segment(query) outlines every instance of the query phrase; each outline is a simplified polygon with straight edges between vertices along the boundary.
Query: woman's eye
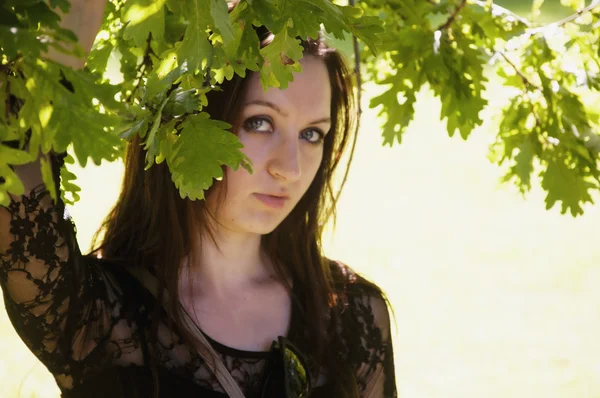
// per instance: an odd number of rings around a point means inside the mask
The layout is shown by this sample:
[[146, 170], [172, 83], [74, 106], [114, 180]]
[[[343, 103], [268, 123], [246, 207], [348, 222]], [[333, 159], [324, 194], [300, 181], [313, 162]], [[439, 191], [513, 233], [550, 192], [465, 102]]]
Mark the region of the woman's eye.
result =
[[244, 123], [244, 129], [248, 131], [265, 132], [273, 131], [272, 125], [270, 120], [262, 117], [253, 117], [248, 119]]
[[320, 143], [323, 139], [324, 135], [320, 130], [316, 129], [311, 129], [313, 130], [306, 130], [302, 132], [302, 137], [312, 144], [316, 144]]

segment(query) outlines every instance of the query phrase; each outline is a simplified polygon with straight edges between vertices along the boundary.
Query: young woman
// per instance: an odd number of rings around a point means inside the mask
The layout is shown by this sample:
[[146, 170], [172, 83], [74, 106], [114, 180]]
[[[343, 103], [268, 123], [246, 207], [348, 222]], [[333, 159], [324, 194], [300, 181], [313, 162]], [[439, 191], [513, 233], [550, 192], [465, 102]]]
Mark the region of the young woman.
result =
[[[390, 323], [386, 302], [380, 290], [344, 265], [323, 257], [320, 241], [322, 226], [336, 205], [331, 180], [350, 135], [355, 134], [353, 86], [341, 57], [319, 41], [305, 40], [301, 71], [287, 89], [262, 89], [257, 73], [225, 82], [219, 91], [210, 92], [207, 110], [213, 118], [229, 122], [253, 165], [254, 173], [226, 168], [224, 178], [209, 189], [203, 202], [179, 198], [165, 162], [144, 172], [145, 154], [138, 137], [128, 144], [122, 193], [96, 238], [96, 250], [85, 256], [78, 250], [74, 228], [61, 203], [53, 204], [42, 182], [37, 163], [15, 168], [30, 190], [21, 197], [13, 197], [9, 207], [0, 209], [0, 280], [9, 316], [22, 339], [54, 375], [64, 397], [225, 397], [224, 388], [211, 368], [215, 362], [222, 362], [246, 397], [396, 397]], [[158, 280], [158, 299], [129, 270], [142, 268]], [[217, 354], [208, 360], [198, 351], [198, 330]], [[76, 22], [70, 27], [85, 38], [93, 24], [80, 15], [87, 28]], [[56, 180], [63, 156], [51, 157]], [[262, 43], [267, 46], [271, 35], [262, 31]], [[161, 305], [164, 296], [170, 299], [166, 306]], [[62, 62], [61, 55], [49, 55]]]

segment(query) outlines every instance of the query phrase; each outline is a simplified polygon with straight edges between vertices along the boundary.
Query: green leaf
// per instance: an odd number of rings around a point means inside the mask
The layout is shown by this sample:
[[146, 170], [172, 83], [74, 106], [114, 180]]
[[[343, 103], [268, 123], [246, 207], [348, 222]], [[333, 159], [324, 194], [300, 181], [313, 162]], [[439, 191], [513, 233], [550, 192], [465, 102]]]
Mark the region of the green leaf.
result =
[[139, 133], [140, 137], [144, 137], [148, 129], [149, 117], [144, 117], [134, 122], [126, 129], [119, 133], [119, 137], [128, 141], [131, 140], [134, 135]]
[[585, 0], [560, 0], [561, 4], [566, 7], [571, 8], [577, 11], [583, 9], [585, 6]]
[[56, 204], [57, 200], [57, 194], [56, 187], [53, 175], [51, 164], [45, 157], [40, 157], [40, 163], [42, 179], [44, 183], [46, 188], [49, 192], [52, 199]]
[[4, 180], [4, 182], [0, 184], [0, 205], [4, 206], [8, 206], [10, 202], [10, 198], [8, 192], [18, 196], [23, 195], [24, 191], [24, 187], [22, 183], [18, 177], [4, 161], [0, 159], [0, 178]]
[[177, 139], [177, 131], [175, 127], [178, 121], [175, 119], [163, 125], [162, 125], [157, 134], [157, 139], [154, 141], [157, 143], [157, 147], [153, 149], [154, 159], [157, 164], [161, 163], [172, 156], [173, 152], [173, 144]]
[[26, 27], [18, 18], [16, 14], [12, 9], [8, 9], [0, 6], [0, 24], [9, 27], [17, 27], [22, 28]]
[[517, 186], [523, 195], [531, 189], [531, 175], [533, 172], [533, 162], [535, 154], [531, 139], [531, 135], [528, 135], [519, 147], [519, 152], [514, 159], [514, 164], [503, 178], [503, 182], [507, 182], [514, 179]]
[[472, 40], [467, 36], [454, 31], [453, 40], [448, 34], [441, 37], [438, 54], [429, 59], [429, 68], [426, 72], [432, 89], [442, 99], [441, 119], [447, 118], [447, 131], [451, 137], [458, 128], [463, 139], [467, 138], [476, 126], [482, 125], [483, 121], [479, 115], [487, 104], [487, 100], [483, 98], [484, 83], [488, 81], [484, 74], [484, 67], [485, 61], [481, 58], [481, 54]]
[[264, 63], [260, 71], [260, 77], [263, 88], [272, 87], [287, 88], [289, 82], [293, 81], [293, 72], [300, 72], [302, 69], [299, 61], [302, 56], [303, 48], [300, 43], [299, 39], [290, 36], [286, 28], [274, 37], [273, 41], [267, 46], [261, 49], [260, 53], [264, 59]]
[[152, 34], [153, 39], [158, 40], [164, 38], [165, 21], [164, 6], [165, 0], [128, 0], [122, 10], [122, 21], [127, 24], [122, 37], [126, 40], [132, 39], [136, 47], [144, 47], [149, 34]]
[[46, 3], [42, 2], [39, 2], [34, 5], [27, 7], [25, 13], [30, 26], [37, 28], [38, 24], [54, 28], [59, 28], [60, 16], [54, 12], [50, 9]]
[[169, 98], [165, 98], [158, 108], [154, 112], [152, 116], [153, 120], [148, 120], [151, 125], [144, 143], [145, 144], [144, 148], [147, 152], [146, 157], [146, 163], [145, 170], [147, 170], [153, 165], [158, 145], [156, 141], [156, 134], [161, 126], [162, 118], [162, 113], [165, 106]]
[[0, 144], [0, 158], [4, 162], [11, 165], [22, 165], [27, 163], [33, 161], [32, 156], [27, 152], [22, 150], [14, 149], [10, 147]]
[[185, 32], [183, 41], [178, 45], [176, 54], [179, 66], [186, 62], [191, 74], [207, 68], [209, 61], [212, 57], [212, 47], [208, 39], [207, 29], [212, 20], [206, 11], [210, 6], [209, 0], [191, 0], [187, 10], [190, 14], [190, 22]]
[[65, 13], [69, 12], [70, 8], [70, 4], [68, 0], [50, 0], [49, 2], [51, 7], [54, 8], [59, 7], [63, 13]]
[[185, 90], [181, 88], [177, 88], [171, 92], [164, 108], [163, 113], [170, 116], [177, 117], [200, 110], [200, 102], [198, 98], [196, 89]]
[[73, 173], [68, 170], [67, 165], [75, 162], [73, 158], [70, 154], [66, 154], [64, 161], [64, 165], [60, 168], [61, 188], [61, 198], [65, 204], [70, 205], [74, 205], [80, 198], [78, 192], [82, 191], [78, 185], [74, 183], [77, 177]]
[[227, 1], [225, 0], [210, 0], [210, 13], [214, 22], [214, 24], [217, 30], [222, 36], [225, 43], [231, 42], [234, 38], [234, 34], [232, 25], [229, 16]]
[[377, 46], [381, 41], [381, 37], [384, 31], [380, 20], [372, 16], [363, 16], [363, 11], [357, 7], [337, 5], [328, 0], [281, 0], [276, 2], [268, 0], [253, 0], [250, 5], [259, 17], [260, 22], [266, 26], [273, 34], [278, 34], [287, 27], [292, 37], [299, 36], [303, 38], [309, 37], [316, 38], [322, 23], [327, 31], [339, 39], [343, 39], [345, 31], [354, 34], [368, 46], [371, 51], [375, 54]]
[[33, 6], [43, 1], [44, 0], [3, 0], [3, 5], [8, 8], [19, 7], [20, 7], [24, 8]]
[[[107, 84], [96, 84], [91, 76], [82, 71], [74, 71], [70, 69], [61, 69], [56, 64], [39, 62], [26, 64], [25, 73], [29, 78], [26, 84], [25, 104], [19, 113], [20, 121], [26, 125], [31, 122], [33, 143], [41, 142], [45, 153], [52, 146], [56, 152], [64, 152], [71, 143], [80, 164], [85, 167], [88, 158], [92, 158], [93, 162], [99, 166], [101, 159], [114, 160], [123, 153], [123, 143], [115, 132], [120, 129], [121, 119], [117, 114], [109, 112], [125, 110], [114, 98], [117, 89]], [[73, 85], [73, 92], [61, 84], [62, 76], [66, 77]], [[29, 150], [37, 151], [37, 144], [33, 144]], [[52, 111], [45, 114], [40, 112], [50, 107]]]
[[28, 152], [12, 148], [4, 145], [0, 142], [0, 181], [5, 181], [0, 184], [0, 205], [7, 206], [10, 201], [9, 193], [16, 195], [23, 195], [24, 191], [24, 186], [18, 177], [9, 166], [23, 165], [34, 160]]
[[209, 115], [204, 113], [188, 117], [182, 125], [181, 133], [173, 145], [172, 155], [167, 160], [172, 175], [172, 179], [179, 191], [182, 198], [188, 197], [192, 200], [204, 199], [204, 191], [212, 185], [213, 179], [223, 177], [222, 164], [237, 170], [240, 165], [250, 171], [250, 161], [240, 150], [242, 146], [237, 137], [226, 129], [232, 127], [225, 122], [209, 119]]
[[233, 24], [235, 38], [233, 42], [225, 45], [224, 50], [230, 62], [238, 75], [245, 77], [246, 68], [252, 71], [259, 71], [260, 53], [259, 39], [252, 25], [252, 21], [256, 19], [256, 15], [246, 2], [241, 2], [236, 6], [232, 12], [231, 19], [236, 22]]
[[171, 153], [171, 148], [165, 148], [163, 142], [167, 139], [166, 137], [174, 130], [177, 120], [172, 120], [165, 124], [160, 125], [160, 119], [159, 121], [154, 123], [146, 141], [145, 142], [144, 150], [146, 151], [146, 158], [145, 156], [146, 163], [145, 170], [148, 170], [155, 162], [158, 157], [161, 161], [165, 158], [167, 154]]
[[590, 189], [598, 189], [598, 187], [585, 179], [574, 169], [568, 166], [564, 158], [556, 158], [548, 162], [547, 168], [542, 174], [542, 188], [548, 192], [546, 199], [546, 209], [550, 209], [558, 202], [562, 202], [561, 207], [561, 214], [565, 214], [569, 210], [573, 217], [583, 214], [583, 209], [581, 205], [584, 203], [594, 203], [590, 193]]
[[138, 58], [136, 54], [134, 54], [131, 47], [126, 40], [121, 37], [116, 38], [117, 43], [115, 52], [120, 56], [120, 71], [123, 76], [124, 82], [123, 86], [129, 87], [133, 87], [133, 81], [137, 76], [137, 68]]
[[533, 0], [532, 3], [531, 14], [533, 18], [534, 18], [538, 17], [541, 13], [541, 8], [544, 3], [544, 0]]
[[354, 10], [350, 9], [354, 7], [347, 6], [343, 8], [344, 13], [347, 17], [347, 21], [351, 28], [351, 32], [366, 44], [371, 52], [375, 55], [377, 55], [377, 50], [378, 46], [382, 41], [382, 34], [384, 33], [384, 29], [379, 19], [372, 16], [360, 16], [356, 14]]
[[492, 160], [501, 165], [506, 159], [513, 159], [513, 154], [523, 143], [525, 139], [525, 135], [528, 131], [526, 125], [530, 118], [534, 118], [533, 114], [532, 105], [520, 96], [515, 96], [511, 101], [510, 105], [503, 110], [503, 117], [498, 129], [499, 133], [497, 143], [493, 146], [502, 151], [501, 155], [496, 159]]
[[[392, 146], [396, 139], [399, 145], [402, 143], [402, 136], [408, 126], [413, 119], [415, 111], [414, 107], [416, 100], [415, 91], [404, 87], [401, 92], [397, 85], [395, 85], [384, 93], [371, 99], [370, 106], [372, 109], [382, 104], [382, 108], [379, 114], [387, 116], [387, 120], [385, 121], [382, 135], [384, 139], [383, 144]], [[404, 94], [404, 100], [401, 104], [398, 100], [398, 93]]]
[[187, 62], [177, 63], [177, 61], [170, 56], [167, 56], [159, 66], [149, 75], [143, 100], [145, 102], [161, 103], [164, 99], [165, 94], [179, 78], [188, 72], [188, 66]]
[[106, 70], [109, 58], [115, 47], [109, 40], [103, 40], [97, 43], [96, 43], [94, 47], [90, 52], [86, 65], [89, 70], [93, 73], [100, 73], [102, 76]]
[[25, 50], [28, 57], [32, 57], [34, 59], [38, 57], [42, 51], [46, 50], [48, 44], [40, 42], [40, 41], [34, 31], [22, 28], [4, 26], [0, 26], [0, 51], [10, 59], [16, 58], [18, 54], [23, 54]]

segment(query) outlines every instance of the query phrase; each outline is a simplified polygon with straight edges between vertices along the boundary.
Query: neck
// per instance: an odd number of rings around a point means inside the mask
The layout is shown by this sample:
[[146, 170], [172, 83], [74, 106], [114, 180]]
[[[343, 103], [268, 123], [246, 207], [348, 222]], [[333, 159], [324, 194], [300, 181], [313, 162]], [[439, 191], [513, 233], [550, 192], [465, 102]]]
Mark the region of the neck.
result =
[[184, 272], [182, 276], [185, 281], [192, 281], [194, 291], [202, 295], [209, 295], [219, 297], [226, 297], [236, 292], [244, 291], [252, 287], [256, 287], [271, 280], [274, 273], [273, 267], [265, 254], [261, 251], [261, 235], [257, 234], [241, 233], [218, 229], [214, 234], [215, 242], [206, 234], [196, 237], [199, 244], [199, 256], [192, 258], [188, 266], [189, 274]]

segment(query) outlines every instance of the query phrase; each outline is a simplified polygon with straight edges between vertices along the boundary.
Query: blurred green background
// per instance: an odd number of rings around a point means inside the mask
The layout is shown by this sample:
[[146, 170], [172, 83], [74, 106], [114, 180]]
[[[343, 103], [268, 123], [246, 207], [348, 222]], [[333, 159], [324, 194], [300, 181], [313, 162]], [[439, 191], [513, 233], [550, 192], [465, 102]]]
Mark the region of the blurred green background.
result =
[[[499, 110], [510, 94], [500, 87], [492, 87], [486, 95], [491, 103], [483, 118], [487, 122], [466, 141], [447, 137], [444, 124], [439, 121], [440, 103], [424, 92], [418, 100], [416, 117], [405, 136], [402, 146], [381, 147], [380, 122], [367, 104], [375, 89], [367, 85], [363, 104], [364, 116], [351, 173], [339, 206], [337, 231], [329, 230], [325, 238], [327, 255], [344, 261], [380, 284], [388, 294], [395, 313], [394, 345], [399, 396], [405, 398], [537, 397], [552, 398], [600, 398], [600, 291], [600, 250], [594, 238], [600, 222], [599, 206], [587, 206], [583, 217], [560, 216], [558, 209], [545, 210], [544, 193], [534, 181], [534, 190], [524, 199], [512, 185], [499, 185], [503, 171], [489, 163], [486, 150], [495, 138]], [[3, 309], [0, 313], [0, 397], [58, 397], [58, 390], [46, 369], [33, 357], [15, 333]], [[79, 241], [83, 251], [87, 250], [91, 236], [117, 197], [123, 165], [116, 163], [76, 170], [82, 190], [81, 200], [71, 211], [79, 229]], [[544, 3], [542, 19], [549, 22], [570, 14], [557, 0]], [[530, 8], [530, 1], [497, 1], [496, 3], [526, 15]]]

